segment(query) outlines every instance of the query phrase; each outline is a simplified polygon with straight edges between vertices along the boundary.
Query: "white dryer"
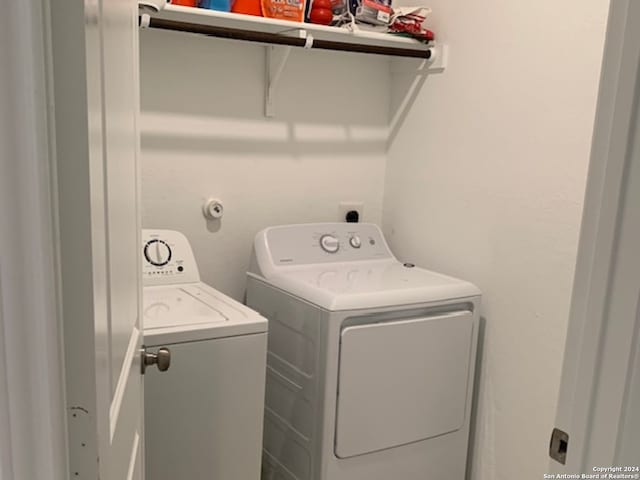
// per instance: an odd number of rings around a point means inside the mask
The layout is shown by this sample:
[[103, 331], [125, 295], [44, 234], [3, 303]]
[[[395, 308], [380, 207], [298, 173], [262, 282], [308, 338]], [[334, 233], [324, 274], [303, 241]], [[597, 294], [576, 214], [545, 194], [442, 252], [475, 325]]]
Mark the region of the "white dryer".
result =
[[247, 304], [269, 319], [265, 424], [263, 454], [263, 480], [461, 480], [465, 479], [478, 329], [479, 290], [470, 283], [399, 262], [390, 251], [379, 228], [373, 224], [327, 223], [272, 227], [260, 232], [255, 239], [252, 263], [248, 277]]
[[200, 281], [198, 270], [189, 242], [182, 233], [166, 230], [143, 230], [143, 284], [144, 338], [147, 349], [154, 353], [161, 347], [168, 347], [171, 355], [171, 366], [165, 373], [149, 367], [145, 373], [145, 450], [146, 478], [152, 480], [212, 480], [258, 480], [260, 476], [266, 357], [267, 321], [260, 315]]

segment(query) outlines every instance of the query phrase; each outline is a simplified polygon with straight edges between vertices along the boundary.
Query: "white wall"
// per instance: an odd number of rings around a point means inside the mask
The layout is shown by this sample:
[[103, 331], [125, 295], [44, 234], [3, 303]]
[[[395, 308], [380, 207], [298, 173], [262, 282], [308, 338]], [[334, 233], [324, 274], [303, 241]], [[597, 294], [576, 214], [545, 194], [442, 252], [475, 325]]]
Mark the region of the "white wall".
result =
[[592, 130], [608, 0], [515, 2], [503, 0], [480, 2], [430, 0], [434, 13], [431, 25], [452, 50], [446, 73], [429, 76], [405, 117], [396, 108], [406, 94], [410, 77], [395, 78], [391, 114], [394, 119], [387, 169], [383, 224], [392, 248], [401, 258], [476, 282], [484, 294], [482, 313], [486, 320], [473, 471], [473, 480], [541, 479], [548, 465], [548, 440], [554, 420]]
[[[366, 221], [382, 222], [393, 249], [400, 258], [473, 281], [483, 290], [486, 327], [473, 472], [473, 480], [540, 479], [548, 464], [546, 452], [554, 417], [587, 166], [608, 0], [516, 2], [506, 1], [430, 0], [434, 13], [430, 24], [452, 51], [446, 72], [429, 76], [406, 112], [398, 107], [411, 92], [412, 75], [387, 77], [386, 59], [360, 55], [294, 51], [279, 90], [276, 119], [263, 118], [264, 60], [262, 47], [151, 30], [141, 34], [143, 190], [143, 224], [148, 227], [181, 229], [192, 241], [204, 281], [241, 299], [253, 234], [267, 225], [337, 219], [337, 203], [342, 200], [364, 200]], [[227, 212], [220, 225], [205, 222], [198, 208], [209, 194], [223, 198]]]
[[[143, 225], [148, 228], [168, 228], [183, 231], [192, 242], [203, 280], [238, 299], [242, 298], [253, 237], [257, 231], [269, 225], [337, 220], [339, 201], [359, 200], [365, 202], [364, 217], [365, 221], [380, 222], [386, 151], [389, 85], [388, 59], [379, 57], [294, 50], [286, 67], [278, 93], [276, 119], [264, 118], [264, 47], [170, 32], [143, 31], [141, 35], [141, 61]], [[201, 205], [208, 196], [217, 196], [224, 201], [225, 215], [220, 223], [207, 222], [201, 214]]]

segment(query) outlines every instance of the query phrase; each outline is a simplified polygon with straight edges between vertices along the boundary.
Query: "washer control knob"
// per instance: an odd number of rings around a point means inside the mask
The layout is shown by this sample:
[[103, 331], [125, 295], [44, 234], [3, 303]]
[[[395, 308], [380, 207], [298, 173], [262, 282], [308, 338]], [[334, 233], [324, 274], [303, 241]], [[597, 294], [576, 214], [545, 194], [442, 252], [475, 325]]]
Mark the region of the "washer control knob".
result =
[[170, 246], [165, 241], [158, 239], [153, 239], [146, 243], [143, 251], [145, 259], [152, 265], [158, 267], [164, 266], [168, 264], [172, 257], [172, 252]]
[[350, 237], [349, 242], [351, 246], [352, 247], [357, 249], [361, 247], [361, 240], [359, 236], [355, 235]]
[[323, 250], [328, 253], [336, 253], [339, 249], [339, 241], [335, 236], [330, 234], [325, 234], [320, 239], [320, 245]]

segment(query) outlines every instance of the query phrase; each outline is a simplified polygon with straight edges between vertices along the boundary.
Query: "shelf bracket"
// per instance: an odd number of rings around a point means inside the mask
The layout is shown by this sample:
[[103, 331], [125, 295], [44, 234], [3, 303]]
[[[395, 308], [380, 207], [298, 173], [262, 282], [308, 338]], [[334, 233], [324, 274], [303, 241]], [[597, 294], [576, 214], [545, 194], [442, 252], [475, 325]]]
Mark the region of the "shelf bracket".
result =
[[265, 95], [265, 116], [270, 117], [275, 117], [275, 93], [281, 76], [293, 47], [289, 46], [266, 46], [266, 67], [265, 84], [266, 88]]

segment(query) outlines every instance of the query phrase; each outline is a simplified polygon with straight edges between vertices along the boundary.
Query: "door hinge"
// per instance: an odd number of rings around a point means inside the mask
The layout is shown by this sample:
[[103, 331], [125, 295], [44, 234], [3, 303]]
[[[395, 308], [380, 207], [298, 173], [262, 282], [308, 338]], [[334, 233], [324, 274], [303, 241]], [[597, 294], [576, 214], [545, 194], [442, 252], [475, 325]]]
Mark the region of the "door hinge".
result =
[[566, 464], [566, 459], [568, 448], [569, 439], [569, 435], [565, 432], [555, 427], [552, 432], [550, 441], [549, 450], [549, 454], [551, 458], [564, 465]]
[[92, 417], [87, 409], [79, 405], [68, 406], [67, 422], [69, 439], [69, 467], [72, 479], [82, 480], [87, 479], [96, 478], [98, 470], [98, 466], [96, 462], [97, 450], [94, 437], [91, 435], [93, 423]]

